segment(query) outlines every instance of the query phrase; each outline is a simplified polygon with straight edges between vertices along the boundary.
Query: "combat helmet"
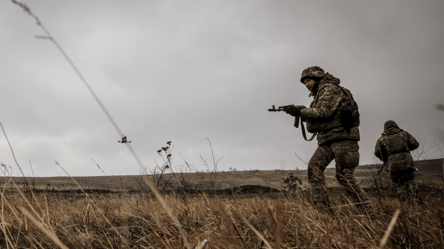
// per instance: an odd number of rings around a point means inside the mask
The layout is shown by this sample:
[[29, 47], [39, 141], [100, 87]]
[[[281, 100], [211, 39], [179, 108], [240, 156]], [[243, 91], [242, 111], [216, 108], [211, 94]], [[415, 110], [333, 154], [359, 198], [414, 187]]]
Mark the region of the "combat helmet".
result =
[[303, 70], [300, 81], [304, 84], [305, 84], [304, 82], [305, 78], [312, 78], [316, 80], [316, 79], [320, 79], [324, 77], [325, 73], [323, 69], [321, 67], [317, 66], [311, 66], [313, 67], [309, 67], [304, 70]]
[[395, 127], [399, 128], [399, 127], [396, 122], [392, 120], [389, 120], [385, 122], [384, 125], [384, 130], [388, 129], [390, 127]]

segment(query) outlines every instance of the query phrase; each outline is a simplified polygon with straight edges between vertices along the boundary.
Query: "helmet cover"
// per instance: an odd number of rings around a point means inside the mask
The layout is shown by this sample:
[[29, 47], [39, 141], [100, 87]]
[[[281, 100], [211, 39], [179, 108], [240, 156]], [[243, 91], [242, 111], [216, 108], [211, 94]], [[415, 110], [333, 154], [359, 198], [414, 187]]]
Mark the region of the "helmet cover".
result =
[[300, 81], [304, 84], [305, 84], [304, 81], [306, 78], [320, 79], [324, 77], [325, 76], [325, 72], [324, 71], [321, 67], [317, 66], [311, 66], [313, 67], [309, 67], [304, 70], [303, 70]]
[[392, 120], [389, 120], [385, 122], [384, 125], [384, 130], [388, 129], [390, 127], [395, 127], [399, 128], [399, 127], [396, 122]]

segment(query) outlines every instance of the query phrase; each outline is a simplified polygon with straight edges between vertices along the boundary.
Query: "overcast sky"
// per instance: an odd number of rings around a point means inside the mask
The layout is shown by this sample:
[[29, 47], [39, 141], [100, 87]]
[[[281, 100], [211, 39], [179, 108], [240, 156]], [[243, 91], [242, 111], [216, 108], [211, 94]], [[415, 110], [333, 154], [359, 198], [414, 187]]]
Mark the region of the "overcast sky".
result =
[[[307, 167], [302, 161], [309, 160], [317, 146], [317, 142], [305, 142], [300, 130], [293, 127], [293, 118], [285, 113], [270, 113], [266, 110], [273, 105], [299, 104], [308, 106], [311, 101], [306, 88], [299, 81], [302, 70], [317, 64], [341, 80], [341, 85], [351, 90], [360, 108], [361, 118], [360, 164], [372, 164], [374, 146], [383, 129], [383, 123], [391, 118], [409, 132], [427, 149], [426, 158], [441, 158], [444, 142], [437, 137], [444, 124], [444, 112], [435, 109], [436, 104], [444, 102], [444, 1], [252, 1], [73, 1], [42, 0], [25, 1], [71, 58], [102, 101], [149, 171], [162, 159], [155, 152], [169, 141], [173, 142], [173, 165], [183, 165], [185, 160], [201, 169], [206, 168], [202, 158], [211, 166], [213, 161], [208, 138], [211, 142], [219, 170], [234, 168], [241, 170], [303, 169]], [[0, 5], [0, 117], [19, 163], [27, 175], [31, 175], [30, 162], [36, 176], [56, 176], [65, 174], [53, 161], [57, 161], [70, 175], [83, 176], [103, 175], [91, 158], [109, 175], [139, 175], [140, 168], [126, 145], [118, 143], [119, 135], [69, 64], [51, 41], [33, 38], [44, 33], [32, 18], [8, 0], [1, 0]], [[6, 140], [1, 134], [0, 143], [0, 162], [12, 167], [14, 176], [20, 174]]]

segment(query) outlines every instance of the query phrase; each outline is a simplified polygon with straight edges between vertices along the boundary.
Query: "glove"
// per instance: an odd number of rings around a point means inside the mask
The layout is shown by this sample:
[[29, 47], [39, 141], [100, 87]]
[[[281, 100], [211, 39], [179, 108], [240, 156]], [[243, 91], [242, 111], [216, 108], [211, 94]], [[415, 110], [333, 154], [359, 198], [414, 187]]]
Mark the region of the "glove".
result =
[[292, 106], [288, 106], [283, 109], [286, 113], [292, 116], [300, 116], [301, 112], [301, 110], [306, 108], [306, 106], [302, 105], [297, 105], [299, 106], [290, 105]]

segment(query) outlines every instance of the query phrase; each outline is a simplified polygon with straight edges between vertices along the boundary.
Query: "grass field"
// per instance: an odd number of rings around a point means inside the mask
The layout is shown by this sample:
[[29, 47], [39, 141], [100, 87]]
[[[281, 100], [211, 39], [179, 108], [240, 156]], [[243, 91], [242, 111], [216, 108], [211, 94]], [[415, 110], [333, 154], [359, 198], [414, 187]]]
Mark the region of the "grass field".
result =
[[205, 239], [207, 248], [378, 248], [394, 213], [399, 209], [400, 214], [387, 241], [387, 248], [442, 248], [444, 244], [444, 202], [442, 198], [442, 189], [434, 188], [423, 191], [424, 204], [410, 203], [400, 203], [394, 196], [378, 194], [372, 196], [373, 213], [366, 213], [348, 202], [347, 197], [337, 193], [332, 193], [333, 208], [329, 212], [325, 210], [315, 210], [304, 194], [266, 193], [245, 196], [241, 194], [215, 195], [205, 195], [172, 194], [163, 196], [165, 207], [150, 193], [126, 194], [71, 195], [56, 193], [2, 193], [1, 231], [0, 244], [1, 248], [186, 248], [194, 248]]
[[[282, 179], [287, 176], [287, 170], [278, 170], [262, 171], [254, 170], [251, 171], [217, 172], [214, 174], [215, 184], [216, 187], [223, 189], [245, 185], [259, 185], [277, 189], [281, 188]], [[142, 189], [142, 176], [138, 175], [134, 176], [105, 176], [83, 177], [72, 177], [83, 189], [121, 191], [137, 191]], [[441, 182], [443, 174], [443, 159], [428, 160], [416, 161], [415, 164], [418, 169], [416, 181], [427, 183], [431, 182]], [[69, 177], [28, 177], [27, 180], [35, 189], [46, 190], [53, 190], [57, 191], [78, 189], [77, 184]], [[370, 188], [373, 183], [373, 176], [379, 168], [379, 165], [365, 165], [357, 168], [354, 175], [364, 188]], [[335, 168], [328, 168], [325, 172], [326, 182], [328, 187], [339, 187], [335, 177]], [[189, 181], [197, 183], [202, 180], [202, 177], [211, 178], [209, 173], [200, 174], [198, 173], [187, 173], [186, 176]], [[298, 170], [293, 172], [303, 183], [304, 188], [308, 188], [307, 170]], [[22, 187], [25, 181], [22, 177], [14, 177], [14, 181]], [[0, 177], [0, 183], [8, 181], [10, 177]], [[175, 175], [166, 173], [165, 177], [174, 179]], [[149, 175], [146, 180], [153, 182], [153, 178]], [[10, 189], [16, 189], [11, 185], [9, 185]], [[388, 175], [384, 170], [381, 174]]]
[[[205, 248], [379, 248], [382, 243], [387, 248], [444, 248], [444, 205], [442, 181], [422, 181], [421, 192], [424, 203], [401, 203], [391, 189], [369, 192], [373, 208], [371, 213], [361, 210], [350, 202], [350, 198], [342, 191], [330, 188], [331, 209], [316, 210], [311, 203], [308, 192], [301, 189], [292, 193], [284, 191], [270, 192], [266, 188], [256, 193], [244, 193], [240, 191], [213, 192], [190, 194], [180, 190], [157, 196], [149, 191], [127, 191], [138, 186], [134, 182], [142, 176], [114, 176], [110, 177], [80, 177], [72, 178], [63, 177], [51, 178], [50, 186], [45, 178], [27, 179], [36, 182], [33, 188], [24, 188], [14, 184], [22, 178], [8, 177], [2, 178], [0, 248], [202, 248], [202, 241], [206, 240]], [[215, 176], [220, 187], [238, 185], [260, 185], [278, 188], [287, 171], [253, 171], [249, 172], [218, 172]], [[372, 185], [371, 173], [377, 169], [369, 166], [359, 168], [356, 175]], [[83, 193], [81, 189], [101, 189], [124, 190], [116, 193]], [[433, 167], [418, 173], [425, 179], [440, 171]], [[80, 189], [81, 192], [51, 191], [53, 187], [68, 190]], [[334, 176], [333, 168], [326, 171], [327, 178]], [[297, 175], [304, 179], [305, 171], [296, 171]], [[190, 175], [190, 181], [197, 181], [197, 175]], [[388, 229], [392, 220], [393, 230]], [[36, 191], [41, 188], [46, 191]], [[17, 190], [6, 191], [13, 188]]]

